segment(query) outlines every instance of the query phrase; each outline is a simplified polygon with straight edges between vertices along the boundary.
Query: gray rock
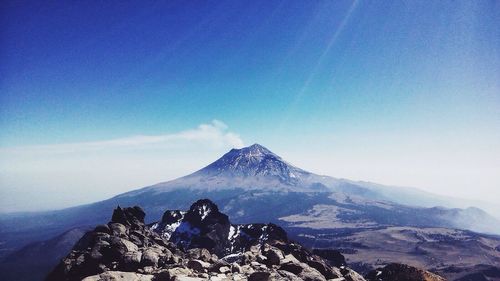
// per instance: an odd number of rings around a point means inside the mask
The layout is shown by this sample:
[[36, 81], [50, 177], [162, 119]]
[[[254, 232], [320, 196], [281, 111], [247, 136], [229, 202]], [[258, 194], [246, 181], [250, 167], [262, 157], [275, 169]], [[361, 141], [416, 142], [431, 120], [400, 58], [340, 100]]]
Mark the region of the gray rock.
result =
[[201, 260], [190, 260], [187, 264], [188, 267], [198, 272], [206, 272], [210, 266], [210, 264]]
[[287, 262], [280, 265], [279, 269], [282, 270], [290, 272], [296, 275], [300, 274], [302, 272], [303, 268], [299, 263], [289, 262]]
[[257, 258], [256, 258], [259, 263], [267, 264], [268, 260], [267, 262], [267, 257], [263, 255], [259, 255], [261, 254], [257, 255]]
[[209, 279], [209, 275], [206, 273], [201, 273], [198, 275], [200, 278]]
[[302, 265], [305, 265], [303, 269], [298, 275], [298, 277], [299, 277], [305, 281], [326, 281], [326, 278], [317, 270], [304, 264]]
[[301, 281], [303, 280], [294, 274], [288, 271], [280, 270], [278, 270], [279, 275], [283, 277], [285, 280], [292, 281]]
[[220, 268], [223, 267], [230, 267], [230, 264], [227, 262], [223, 260], [218, 260], [210, 266], [210, 271], [213, 272], [220, 272]]
[[121, 255], [123, 255], [127, 252], [133, 252], [138, 251], [138, 246], [131, 242], [125, 239], [117, 237], [111, 237], [110, 242], [111, 246], [113, 250]]
[[242, 270], [240, 265], [236, 263], [232, 263], [231, 266], [231, 272], [236, 273], [241, 273], [242, 271]]
[[212, 259], [212, 255], [207, 249], [203, 248], [194, 248], [187, 251], [190, 258], [195, 259], [201, 260], [207, 262], [208, 262]]
[[138, 268], [141, 263], [142, 253], [137, 251], [138, 252], [128, 252], [124, 254], [123, 259], [123, 265], [122, 267], [128, 271], [132, 271]]
[[249, 264], [254, 268], [260, 268], [262, 264], [258, 262], [254, 261]]
[[365, 281], [365, 279], [359, 274], [351, 269], [347, 267], [346, 267], [342, 270], [344, 274], [343, 277], [344, 277], [346, 281]]
[[127, 229], [123, 224], [119, 223], [109, 223], [109, 227], [111, 230], [111, 234], [116, 236], [123, 237], [121, 236], [126, 236], [127, 232]]
[[283, 261], [285, 262], [280, 265], [279, 269], [290, 272], [296, 275], [300, 278], [304, 280], [313, 281], [322, 281], [326, 280], [325, 276], [315, 269], [304, 263], [297, 261], [294, 257], [287, 256]]
[[264, 252], [264, 256], [266, 257], [268, 266], [269, 265], [279, 265], [281, 260], [284, 259], [284, 256], [281, 250], [278, 249], [273, 247], [268, 247], [270, 248], [265, 251]]
[[130, 272], [111, 271], [107, 271], [98, 275], [95, 275], [84, 278], [82, 281], [152, 281], [154, 277], [153, 275], [146, 275]]
[[112, 234], [111, 230], [108, 225], [99, 225], [95, 227], [94, 231], [100, 233]]
[[142, 252], [142, 264], [146, 266], [157, 266], [158, 264], [159, 259], [160, 255], [163, 252], [159, 249], [155, 248], [148, 248]]
[[159, 258], [158, 265], [162, 267], [167, 264], [174, 264], [175, 262], [173, 260], [174, 255], [169, 249], [165, 248], [162, 247], [159, 253]]
[[332, 269], [332, 267], [328, 265], [325, 261], [320, 258], [314, 255], [312, 260], [305, 261], [311, 267], [319, 271], [325, 278], [329, 279], [342, 277], [342, 275], [340, 271], [336, 272]]
[[188, 276], [193, 275], [193, 273], [190, 269], [181, 267], [174, 267], [174, 268], [162, 270], [155, 275], [155, 280], [176, 280], [181, 277], [184, 276]]
[[178, 276], [173, 280], [178, 281], [203, 281], [207, 279], [204, 278], [195, 277], [187, 276]]
[[241, 272], [247, 275], [251, 275], [251, 274], [256, 271], [249, 265], [243, 265], [245, 266], [241, 266]]
[[90, 258], [94, 260], [99, 260], [103, 258], [103, 256], [101, 252], [100, 251], [101, 247], [97, 246], [94, 246], [91, 251], [90, 254]]

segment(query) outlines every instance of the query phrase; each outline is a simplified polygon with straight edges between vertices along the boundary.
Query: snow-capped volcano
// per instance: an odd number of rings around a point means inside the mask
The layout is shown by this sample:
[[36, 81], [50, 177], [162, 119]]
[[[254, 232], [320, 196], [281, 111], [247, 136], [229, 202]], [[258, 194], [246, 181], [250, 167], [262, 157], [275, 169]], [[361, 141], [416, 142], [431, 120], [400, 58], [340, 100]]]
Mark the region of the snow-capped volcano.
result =
[[[313, 214], [317, 220], [325, 214], [324, 221], [331, 221], [334, 213], [342, 220], [357, 220], [369, 225], [380, 223], [385, 224], [400, 224], [455, 227], [493, 232], [497, 232], [496, 228], [492, 226], [496, 220], [485, 214], [481, 216], [472, 216], [470, 211], [457, 209], [416, 207], [419, 194], [403, 188], [390, 187], [314, 174], [296, 167], [288, 163], [279, 156], [258, 143], [247, 147], [231, 150], [209, 165], [189, 175], [117, 196], [117, 200], [136, 198], [144, 198], [146, 203], [165, 204], [159, 199], [167, 197], [183, 200], [194, 195], [216, 198], [219, 196], [225, 200], [229, 198], [234, 201], [227, 205], [225, 210], [231, 213], [234, 218], [244, 218], [256, 205], [248, 204], [249, 200], [264, 200], [269, 207], [268, 213], [276, 213], [275, 205], [280, 205], [283, 210], [298, 208], [302, 212], [308, 209], [308, 213], [300, 216], [284, 216], [280, 217], [292, 222], [299, 220], [311, 221], [310, 215]], [[398, 198], [411, 198], [412, 202], [406, 207]], [[417, 219], [413, 212], [417, 211], [423, 215]], [[470, 223], [471, 217], [480, 218]], [[260, 201], [258, 208], [263, 209]], [[291, 207], [290, 201], [295, 202]], [[200, 209], [200, 214], [205, 212]]]
[[200, 174], [206, 176], [218, 176], [245, 177], [266, 176], [278, 178], [284, 183], [294, 183], [301, 176], [309, 173], [303, 170], [293, 166], [287, 163], [280, 157], [261, 145], [255, 144], [241, 149], [233, 149], [211, 164], [194, 174]]
[[181, 188], [204, 189], [213, 190], [233, 188], [279, 190], [308, 191], [306, 190], [316, 191], [327, 188], [333, 188], [339, 180], [329, 177], [319, 176], [296, 167], [286, 162], [282, 158], [260, 144], [255, 144], [239, 149], [233, 149], [214, 162], [198, 171], [184, 177], [171, 181], [158, 184], [147, 188], [148, 191], [152, 189], [158, 192], [168, 191], [174, 189]]
[[[368, 255], [375, 257], [384, 254], [388, 233], [399, 232], [395, 236], [389, 235], [389, 239], [397, 239], [404, 233], [414, 241], [415, 237], [410, 235], [417, 228], [435, 228], [431, 231], [442, 237], [443, 229], [466, 229], [490, 233], [500, 233], [498, 220], [476, 209], [453, 209], [438, 207], [439, 197], [410, 189], [342, 179], [314, 174], [291, 165], [263, 146], [256, 144], [240, 149], [233, 149], [211, 164], [187, 176], [125, 193], [103, 201], [62, 210], [11, 217], [0, 217], [1, 229], [0, 234], [3, 250], [21, 246], [23, 241], [20, 237], [28, 237], [33, 241], [42, 241], [73, 227], [81, 227], [105, 221], [107, 213], [112, 211], [117, 205], [124, 206], [141, 205], [152, 218], [163, 216], [161, 221], [152, 225], [150, 229], [173, 241], [185, 241], [191, 246], [202, 233], [212, 233], [210, 228], [204, 230], [203, 225], [216, 225], [222, 235], [218, 238], [224, 246], [221, 251], [238, 249], [238, 241], [249, 233], [260, 239], [264, 226], [246, 227], [241, 226], [256, 221], [277, 223], [292, 231], [296, 237], [311, 241], [313, 246], [321, 238], [323, 245], [332, 245], [340, 241], [341, 245], [353, 245], [351, 250], [384, 249]], [[498, 243], [474, 236], [487, 242], [476, 240], [463, 241], [463, 235], [448, 238], [453, 248], [452, 252], [470, 252], [473, 248], [482, 264], [486, 261], [496, 262]], [[407, 246], [409, 242], [403, 241], [401, 245], [401, 257], [413, 260], [417, 256], [426, 260], [439, 261], [442, 255], [441, 251], [423, 255], [420, 249]], [[350, 236], [344, 241], [337, 240], [337, 233], [348, 234], [366, 230], [369, 237], [357, 236], [361, 243], [352, 243]], [[220, 213], [215, 205], [207, 201], [199, 201], [186, 212], [182, 211], [199, 198], [209, 198], [223, 208]], [[221, 213], [229, 214], [236, 224], [230, 224]], [[367, 248], [364, 244], [368, 240], [373, 240], [374, 245]], [[372, 230], [379, 231], [380, 236], [372, 238]], [[440, 238], [431, 237], [432, 241], [441, 242]], [[418, 202], [423, 202], [428, 206], [421, 206]], [[435, 261], [430, 266], [439, 265]]]

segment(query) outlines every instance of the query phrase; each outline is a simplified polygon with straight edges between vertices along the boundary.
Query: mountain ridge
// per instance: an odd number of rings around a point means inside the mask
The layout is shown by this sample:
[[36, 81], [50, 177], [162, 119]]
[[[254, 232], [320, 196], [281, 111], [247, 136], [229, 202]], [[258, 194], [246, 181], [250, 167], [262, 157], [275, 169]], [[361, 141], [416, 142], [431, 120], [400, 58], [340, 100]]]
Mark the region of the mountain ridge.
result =
[[[457, 252], [464, 249], [475, 249], [465, 268], [480, 263], [492, 265], [493, 261], [500, 260], [498, 239], [479, 234], [473, 235], [471, 239], [464, 241], [458, 236], [449, 235], [444, 229], [470, 229], [480, 232], [500, 233], [498, 221], [472, 209], [467, 210], [406, 205], [390, 199], [385, 190], [374, 185], [313, 174], [291, 165], [269, 150], [256, 145], [252, 148], [231, 150], [211, 164], [189, 175], [115, 196], [106, 200], [56, 211], [13, 216], [0, 216], [0, 258], [6, 256], [30, 242], [50, 239], [71, 228], [106, 223], [106, 215], [118, 205], [123, 206], [141, 205], [152, 218], [162, 216], [165, 209], [180, 210], [188, 208], [190, 203], [200, 198], [210, 198], [239, 225], [256, 221], [265, 221], [281, 225], [296, 238], [302, 241], [319, 234], [324, 245], [347, 245], [346, 251], [363, 251], [363, 242], [355, 244], [344, 241], [356, 232], [362, 242], [367, 232], [388, 229], [380, 235], [381, 239], [387, 239], [386, 232], [392, 232], [393, 227], [412, 228], [432, 228], [432, 235], [443, 236]], [[406, 257], [410, 261], [415, 261], [415, 256], [423, 251], [401, 247], [390, 258], [377, 260], [363, 266], [371, 269], [382, 264], [388, 264], [401, 257]], [[457, 256], [450, 256], [440, 262], [450, 267], [458, 262]], [[401, 190], [399, 197], [406, 195], [412, 198], [413, 194]], [[440, 253], [428, 253], [438, 261]], [[264, 173], [262, 166], [272, 171]], [[369, 253], [382, 250], [375, 247]], [[290, 171], [294, 172], [295, 178], [290, 177]], [[431, 262], [428, 266], [432, 267], [438, 265]], [[147, 217], [145, 222], [150, 223], [151, 219]], [[314, 245], [317, 238], [311, 238]], [[402, 240], [396, 243], [408, 243]], [[402, 236], [397, 232], [395, 237]]]

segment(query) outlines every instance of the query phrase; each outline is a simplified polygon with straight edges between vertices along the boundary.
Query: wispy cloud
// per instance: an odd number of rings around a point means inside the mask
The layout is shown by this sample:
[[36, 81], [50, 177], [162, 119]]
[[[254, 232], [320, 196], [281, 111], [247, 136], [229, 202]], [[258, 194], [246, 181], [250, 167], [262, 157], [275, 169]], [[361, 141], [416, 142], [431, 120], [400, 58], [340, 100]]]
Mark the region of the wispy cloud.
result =
[[228, 126], [223, 122], [218, 120], [214, 120], [206, 124], [201, 124], [196, 128], [168, 134], [156, 135], [139, 135], [113, 139], [88, 142], [82, 142], [47, 145], [37, 145], [17, 147], [0, 148], [0, 153], [57, 153], [67, 153], [85, 151], [109, 149], [131, 148], [135, 149], [152, 147], [176, 145], [180, 143], [186, 144], [188, 142], [217, 147], [233, 147], [237, 148], [241, 147], [245, 144], [238, 134], [229, 131]]
[[179, 177], [198, 170], [232, 148], [243, 146], [243, 142], [239, 135], [229, 130], [228, 126], [220, 121], [214, 119], [211, 123], [201, 124], [194, 128], [162, 135], [140, 135], [99, 141], [46, 145], [21, 146], [0, 148], [0, 211], [47, 209], [71, 206], [104, 199], [129, 190]]

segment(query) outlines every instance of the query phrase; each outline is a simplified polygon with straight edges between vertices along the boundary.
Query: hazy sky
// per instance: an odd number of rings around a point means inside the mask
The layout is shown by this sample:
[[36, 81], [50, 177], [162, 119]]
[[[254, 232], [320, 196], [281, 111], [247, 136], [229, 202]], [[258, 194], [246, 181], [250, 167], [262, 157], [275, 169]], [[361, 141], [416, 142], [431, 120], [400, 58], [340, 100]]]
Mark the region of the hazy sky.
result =
[[0, 13], [0, 211], [58, 208], [107, 198], [115, 194], [187, 174], [209, 163], [231, 148], [259, 142], [297, 166], [320, 174], [389, 184], [418, 187], [435, 193], [500, 202], [500, 1], [261, 1], [158, 1], [147, 5], [140, 1], [24, 1], [1, 1]]

